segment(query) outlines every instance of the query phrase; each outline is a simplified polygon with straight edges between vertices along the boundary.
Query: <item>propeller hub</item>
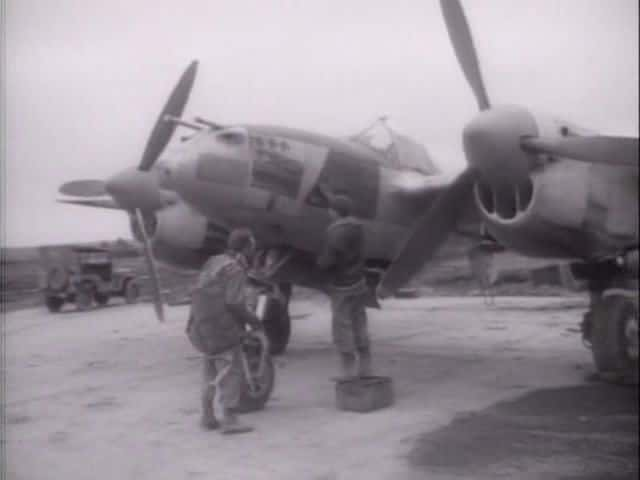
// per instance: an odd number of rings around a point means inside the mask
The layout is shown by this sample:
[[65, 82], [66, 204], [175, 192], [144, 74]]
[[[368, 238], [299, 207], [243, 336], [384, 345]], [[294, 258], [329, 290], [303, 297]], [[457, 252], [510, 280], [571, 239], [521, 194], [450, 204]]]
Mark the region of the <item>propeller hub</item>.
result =
[[500, 186], [518, 184], [527, 178], [532, 165], [536, 162], [536, 156], [523, 150], [521, 146], [521, 138], [525, 136], [538, 136], [538, 129], [535, 120], [531, 113], [520, 107], [508, 106], [493, 108], [479, 113], [465, 128], [463, 132], [463, 145], [468, 162], [480, 175], [487, 183]]
[[120, 172], [113, 176], [106, 182], [105, 189], [116, 201], [122, 207], [129, 210], [140, 209], [146, 211], [152, 211], [164, 207], [165, 202], [157, 180], [157, 176], [155, 171], [141, 171], [134, 167], [131, 167]]

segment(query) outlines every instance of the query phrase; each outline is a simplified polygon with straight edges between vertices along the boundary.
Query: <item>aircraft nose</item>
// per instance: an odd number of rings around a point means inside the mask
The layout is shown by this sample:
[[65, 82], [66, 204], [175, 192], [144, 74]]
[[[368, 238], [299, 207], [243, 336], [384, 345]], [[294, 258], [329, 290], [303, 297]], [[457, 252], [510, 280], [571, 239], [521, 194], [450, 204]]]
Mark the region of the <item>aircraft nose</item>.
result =
[[523, 136], [537, 136], [538, 131], [534, 117], [527, 110], [517, 107], [499, 107], [481, 112], [463, 129], [463, 144], [468, 163], [477, 170], [486, 182], [496, 185], [502, 185], [518, 183], [528, 176], [529, 170], [535, 156], [522, 150], [520, 141]]
[[131, 209], [154, 210], [162, 207], [165, 203], [162, 196], [157, 180], [155, 171], [140, 171], [134, 166], [116, 174], [106, 181], [105, 187], [106, 191], [114, 198], [119, 205], [126, 209]]

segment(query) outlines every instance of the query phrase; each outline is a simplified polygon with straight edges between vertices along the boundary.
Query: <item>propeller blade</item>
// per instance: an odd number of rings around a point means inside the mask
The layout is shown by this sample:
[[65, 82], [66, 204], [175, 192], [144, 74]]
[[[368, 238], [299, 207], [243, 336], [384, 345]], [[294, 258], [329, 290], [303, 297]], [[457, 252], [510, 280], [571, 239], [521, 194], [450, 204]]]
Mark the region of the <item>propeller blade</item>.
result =
[[140, 163], [138, 169], [145, 172], [151, 168], [170, 140], [176, 127], [176, 122], [165, 121], [165, 115], [176, 117], [181, 116], [190, 94], [194, 81], [198, 65], [198, 61], [193, 61], [182, 75], [171, 94], [159, 116], [148, 140]]
[[381, 298], [388, 296], [401, 287], [431, 259], [456, 226], [459, 218], [472, 200], [471, 193], [476, 173], [473, 169], [468, 168], [454, 180], [451, 184], [436, 200], [433, 205], [421, 219], [419, 219], [402, 248], [399, 254], [385, 274], [378, 289], [378, 293]]
[[81, 197], [93, 197], [107, 195], [105, 187], [105, 182], [101, 180], [76, 180], [74, 181], [68, 182], [59, 187], [59, 192], [66, 195]]
[[157, 272], [149, 238], [146, 230], [144, 221], [141, 210], [137, 209], [135, 211], [135, 220], [142, 237], [144, 254], [148, 270], [151, 279], [152, 293], [154, 302], [154, 306], [157, 317], [160, 322], [164, 322], [164, 316], [162, 300], [160, 288], [159, 277]]
[[88, 200], [58, 199], [57, 202], [62, 203], [101, 208], [107, 209], [124, 210], [112, 199], [98, 199]]
[[639, 145], [638, 138], [602, 136], [570, 136], [549, 138], [541, 137], [529, 137], [521, 139], [521, 145], [526, 149], [538, 153], [544, 153], [591, 163], [618, 166], [633, 166], [637, 168], [639, 163], [638, 152]]
[[485, 110], [490, 108], [490, 104], [481, 73], [477, 54], [474, 45], [472, 36], [463, 10], [459, 0], [440, 0], [441, 7], [447, 28], [449, 36], [459, 63], [470, 86], [474, 93], [480, 110]]

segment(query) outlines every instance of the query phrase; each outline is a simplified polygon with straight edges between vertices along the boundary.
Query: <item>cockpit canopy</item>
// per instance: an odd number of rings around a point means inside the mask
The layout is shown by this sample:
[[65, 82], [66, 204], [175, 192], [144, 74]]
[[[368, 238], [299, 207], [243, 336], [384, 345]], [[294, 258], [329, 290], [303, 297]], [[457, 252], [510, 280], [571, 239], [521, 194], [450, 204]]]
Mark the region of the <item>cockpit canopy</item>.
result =
[[398, 133], [387, 124], [386, 117], [382, 117], [363, 130], [349, 139], [354, 142], [360, 144], [382, 155], [387, 165], [392, 168], [414, 170], [429, 175], [440, 173], [439, 169], [432, 160], [425, 147], [408, 137]]

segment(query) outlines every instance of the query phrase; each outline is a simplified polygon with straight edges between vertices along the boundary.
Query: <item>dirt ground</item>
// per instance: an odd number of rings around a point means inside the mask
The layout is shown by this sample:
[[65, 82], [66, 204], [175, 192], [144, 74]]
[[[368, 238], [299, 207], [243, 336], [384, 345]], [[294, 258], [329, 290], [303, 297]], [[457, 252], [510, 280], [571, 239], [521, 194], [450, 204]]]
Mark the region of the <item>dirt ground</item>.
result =
[[7, 479], [302, 479], [323, 480], [384, 479], [535, 478], [556, 479], [637, 478], [638, 469], [638, 389], [593, 383], [590, 353], [582, 346], [576, 326], [585, 308], [584, 298], [498, 298], [496, 307], [486, 307], [481, 298], [447, 298], [387, 300], [382, 311], [369, 311], [378, 372], [393, 378], [396, 401], [393, 407], [365, 414], [336, 411], [332, 377], [338, 371], [331, 343], [327, 304], [315, 298], [293, 302], [293, 336], [288, 352], [277, 360], [277, 386], [266, 410], [245, 416], [257, 431], [246, 435], [226, 437], [199, 429], [200, 359], [184, 336], [187, 307], [169, 307], [166, 324], [157, 325], [150, 305], [118, 305], [83, 313], [71, 311], [52, 316], [43, 309], [18, 310], [5, 316], [7, 387], [6, 419]]

